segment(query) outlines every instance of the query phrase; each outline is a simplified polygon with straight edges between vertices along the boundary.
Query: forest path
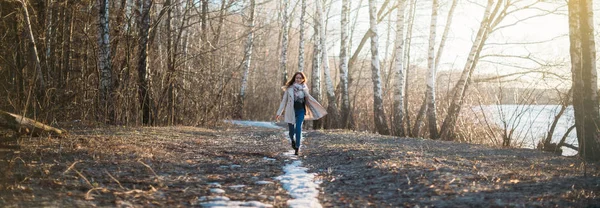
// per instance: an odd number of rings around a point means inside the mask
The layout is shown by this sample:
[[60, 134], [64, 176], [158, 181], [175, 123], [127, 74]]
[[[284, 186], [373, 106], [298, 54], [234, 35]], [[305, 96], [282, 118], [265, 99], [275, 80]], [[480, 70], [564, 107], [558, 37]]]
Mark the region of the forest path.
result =
[[[287, 207], [292, 197], [277, 177], [285, 175], [284, 166], [294, 162], [285, 154], [291, 149], [282, 129], [242, 126], [226, 123], [215, 129], [188, 127], [100, 127], [96, 125], [63, 127], [71, 133], [65, 138], [24, 138], [19, 151], [0, 151], [0, 207], [35, 207], [44, 206], [67, 207], [77, 206], [122, 207], [149, 207], [202, 206], [214, 201], [230, 201], [239, 206]], [[586, 207], [600, 204], [600, 173], [598, 164], [585, 164], [573, 157], [564, 157], [527, 149], [497, 149], [485, 146], [409, 138], [402, 138], [338, 130], [306, 131], [300, 158], [308, 173], [315, 173], [313, 181], [320, 181], [318, 200], [323, 207], [370, 206], [431, 206], [442, 207], [501, 206]]]

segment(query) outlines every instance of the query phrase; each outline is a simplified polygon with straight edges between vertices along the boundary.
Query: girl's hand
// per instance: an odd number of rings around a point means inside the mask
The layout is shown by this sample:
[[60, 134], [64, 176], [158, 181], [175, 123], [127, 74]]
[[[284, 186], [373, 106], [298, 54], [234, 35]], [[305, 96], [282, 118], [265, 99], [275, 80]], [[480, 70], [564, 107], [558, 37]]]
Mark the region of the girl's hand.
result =
[[279, 118], [280, 116], [281, 115], [276, 115], [275, 119], [277, 122]]

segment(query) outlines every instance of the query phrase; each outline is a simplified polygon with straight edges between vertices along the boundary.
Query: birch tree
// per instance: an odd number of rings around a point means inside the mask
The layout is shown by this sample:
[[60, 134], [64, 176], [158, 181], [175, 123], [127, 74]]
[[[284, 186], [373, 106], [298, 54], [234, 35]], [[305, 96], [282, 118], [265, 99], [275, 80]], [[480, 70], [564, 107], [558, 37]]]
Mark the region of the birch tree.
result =
[[460, 77], [453, 89], [453, 94], [451, 97], [451, 102], [447, 110], [447, 115], [443, 122], [440, 132], [440, 137], [445, 140], [454, 140], [454, 129], [464, 98], [472, 74], [474, 70], [482, 48], [487, 37], [491, 31], [493, 21], [500, 7], [504, 4], [504, 0], [499, 0], [497, 3], [492, 13], [491, 11], [495, 1], [489, 0], [488, 1], [481, 24], [471, 48], [470, 52]]
[[19, 4], [20, 3], [23, 9], [24, 20], [25, 26], [26, 31], [25, 32], [30, 42], [31, 56], [33, 60], [36, 73], [36, 80], [38, 85], [37, 88], [37, 95], [41, 102], [44, 97], [45, 91], [46, 85], [45, 87], [44, 77], [42, 72], [41, 65], [33, 32], [32, 28], [29, 14], [25, 0], [19, 0]]
[[397, 9], [396, 31], [395, 42], [395, 76], [396, 82], [394, 82], [394, 101], [392, 127], [395, 136], [405, 136], [404, 113], [404, 87], [405, 77], [403, 61], [404, 56], [403, 52], [404, 42], [404, 18], [405, 14], [406, 0], [400, 0]]
[[98, 0], [99, 12], [98, 34], [99, 50], [98, 61], [100, 74], [99, 87], [99, 107], [103, 115], [104, 122], [111, 122], [114, 120], [113, 115], [114, 108], [112, 100], [113, 88], [111, 61], [111, 51], [109, 31], [110, 31], [109, 22], [109, 4], [108, 0]]
[[373, 92], [374, 99], [373, 104], [375, 127], [379, 134], [389, 135], [389, 129], [387, 123], [383, 106], [383, 102], [381, 84], [380, 65], [378, 47], [378, 41], [379, 37], [377, 27], [377, 20], [376, 16], [377, 12], [376, 0], [369, 0], [369, 13], [371, 37], [371, 68], [372, 72]]
[[[311, 94], [316, 100], [321, 101], [321, 79], [322, 49], [322, 45], [320, 36], [323, 29], [322, 24], [321, 18], [322, 12], [319, 12], [320, 6], [319, 0], [316, 0], [315, 5], [315, 14], [313, 18], [314, 37], [313, 54], [313, 62], [312, 67]], [[318, 129], [322, 128], [322, 122], [316, 119], [313, 123], [313, 128]]]
[[142, 115], [142, 123], [145, 125], [153, 125], [153, 120], [152, 116], [153, 100], [150, 91], [150, 83], [149, 74], [150, 74], [147, 63], [148, 49], [148, 45], [150, 22], [150, 9], [152, 5], [152, 0], [138, 0], [138, 8], [140, 9], [139, 16], [139, 32], [138, 67], [138, 98], [141, 105]]
[[305, 31], [304, 27], [305, 23], [306, 4], [306, 0], [301, 0], [301, 14], [299, 26], [299, 45], [298, 64], [298, 71], [303, 72], [304, 70], [304, 57]]
[[349, 6], [350, 0], [342, 0], [341, 20], [340, 41], [340, 51], [339, 60], [340, 58], [339, 68], [341, 91], [341, 115], [340, 117], [343, 124], [341, 127], [348, 128], [349, 123], [350, 107], [349, 95], [348, 84], [348, 70], [349, 66], [348, 64], [349, 60], [348, 55], [349, 48], [348, 50], [349, 38], [348, 39], [349, 31], [349, 24], [348, 26], [350, 9]]
[[437, 21], [438, 7], [438, 0], [432, 0], [432, 12], [430, 26], [429, 44], [428, 51], [428, 72], [426, 92], [427, 108], [427, 115], [429, 128], [430, 138], [434, 139], [438, 138], [437, 126], [436, 109], [435, 82], [436, 84], [436, 68], [434, 64], [434, 59], [436, 32]]
[[600, 161], [600, 140], [599, 135], [600, 116], [598, 104], [596, 61], [592, 4], [592, 0], [571, 0], [568, 2], [570, 47], [573, 96], [573, 105], [579, 150], [579, 155], [586, 160], [595, 161]]
[[324, 22], [325, 17], [323, 11], [322, 0], [317, 0], [316, 5], [317, 13], [320, 18], [318, 19], [320, 27], [319, 34], [319, 41], [321, 45], [321, 53], [318, 55], [322, 56], [321, 61], [322, 59], [323, 72], [325, 80], [325, 87], [328, 101], [327, 112], [328, 110], [328, 115], [325, 121], [325, 128], [338, 128], [339, 122], [339, 113], [336, 102], [336, 98], [334, 88], [330, 74], [330, 69], [329, 64], [328, 53], [326, 27], [325, 20]]
[[255, 1], [256, 0], [250, 0], [249, 17], [247, 22], [248, 28], [247, 32], [248, 34], [244, 54], [244, 60], [242, 65], [243, 69], [243, 73], [241, 87], [239, 96], [237, 102], [237, 106], [235, 110], [237, 111], [235, 114], [237, 118], [242, 118], [243, 116], [242, 114], [244, 106], [244, 101], [246, 93], [249, 71], [250, 71], [253, 43], [253, 39], [254, 33], [253, 31], [254, 25]]
[[[440, 43], [436, 55], [434, 56], [435, 62], [434, 67], [437, 71], [438, 66], [439, 68], [439, 63], [443, 54], [444, 49], [448, 34], [452, 23], [453, 15], [454, 12], [457, 4], [457, 0], [453, 0], [452, 5], [449, 11], [447, 16], [445, 28], [443, 34], [442, 34]], [[413, 131], [413, 135], [418, 135], [419, 131], [420, 133], [420, 128], [422, 124], [422, 118], [428, 108], [427, 95], [423, 100], [416, 117]]]
[[280, 58], [280, 70], [282, 74], [282, 82], [284, 85], [287, 81], [287, 71], [286, 67], [287, 61], [288, 37], [288, 14], [289, 0], [282, 0], [282, 25], [281, 51]]

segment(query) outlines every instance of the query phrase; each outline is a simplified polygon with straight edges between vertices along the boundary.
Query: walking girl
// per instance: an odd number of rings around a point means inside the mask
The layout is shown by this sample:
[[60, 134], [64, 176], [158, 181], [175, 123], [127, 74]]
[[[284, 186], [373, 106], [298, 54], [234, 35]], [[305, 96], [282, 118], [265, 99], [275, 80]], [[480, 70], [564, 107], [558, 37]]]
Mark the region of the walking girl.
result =
[[288, 123], [289, 131], [289, 136], [291, 141], [292, 147], [295, 151], [295, 155], [298, 155], [301, 144], [301, 133], [304, 120], [316, 120], [323, 117], [327, 114], [326, 109], [314, 98], [310, 95], [306, 84], [306, 75], [302, 72], [296, 72], [292, 78], [282, 88], [285, 92], [276, 115], [276, 120], [278, 120], [282, 114], [284, 117], [284, 122]]

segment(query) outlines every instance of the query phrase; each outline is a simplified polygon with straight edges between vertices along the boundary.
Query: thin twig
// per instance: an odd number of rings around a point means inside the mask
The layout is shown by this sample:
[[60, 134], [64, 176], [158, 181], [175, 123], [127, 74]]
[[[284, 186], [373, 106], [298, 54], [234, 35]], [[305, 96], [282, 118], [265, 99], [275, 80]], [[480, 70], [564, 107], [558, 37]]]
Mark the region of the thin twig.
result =
[[140, 160], [142, 159], [138, 159], [138, 162], [148, 168], [155, 176], [159, 181], [161, 186], [162, 186], [162, 181], [161, 183], [159, 177], [156, 173], [150, 166], [146, 164], [142, 161]]
[[105, 168], [106, 175], [107, 173], [109, 177], [119, 185], [121, 189], [125, 189], [116, 178], [114, 178]]
[[84, 175], [83, 177], [83, 174], [77, 170], [73, 168], [73, 169], [81, 178], [85, 180], [88, 185], [92, 188], [94, 188], [94, 187], [90, 182]]
[[74, 168], [74, 167], [78, 162], [79, 161], [74, 161], [76, 162], [72, 163], [71, 167], [70, 165], [68, 169], [67, 167], [67, 170], [64, 171], [63, 174], [64, 175], [65, 174], [73, 168]]

